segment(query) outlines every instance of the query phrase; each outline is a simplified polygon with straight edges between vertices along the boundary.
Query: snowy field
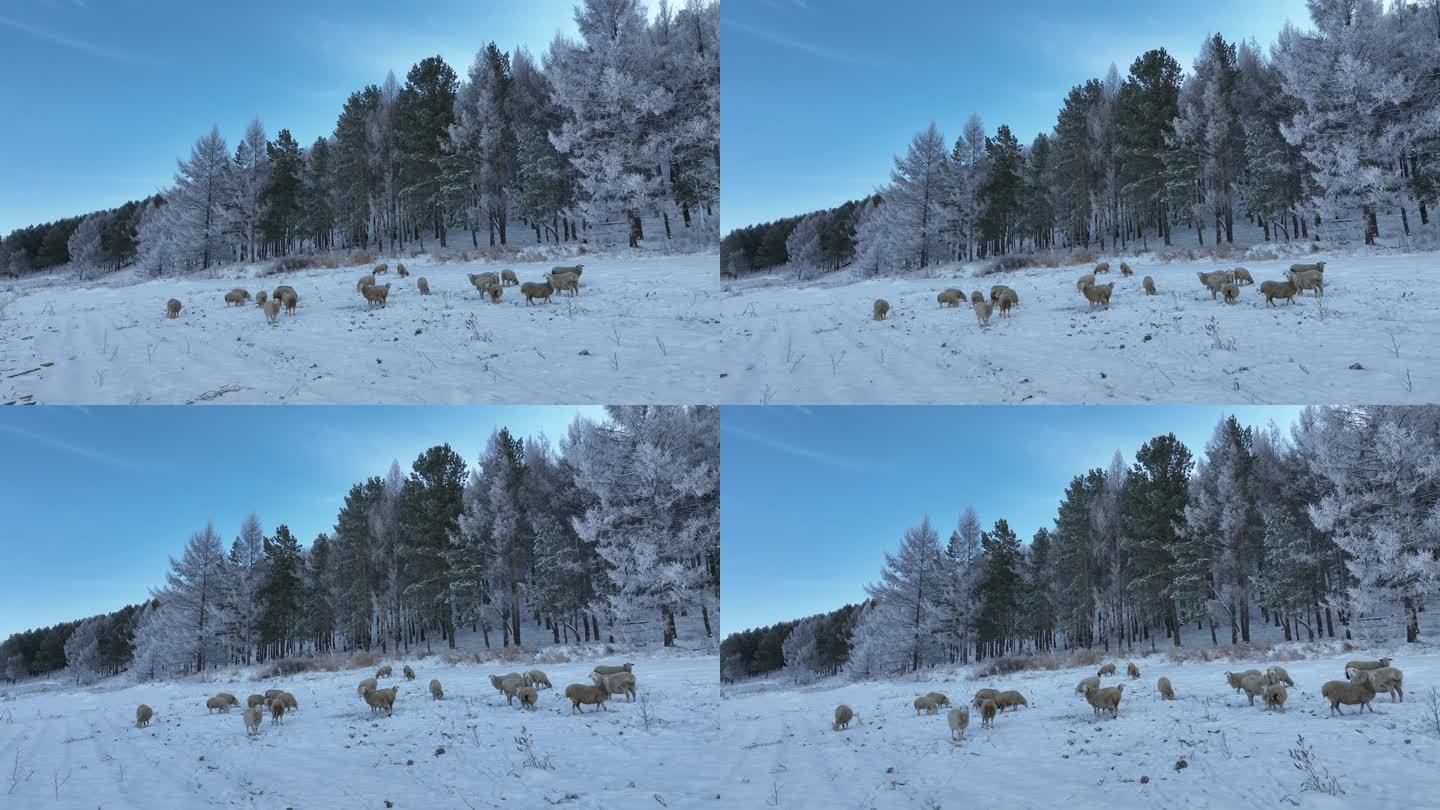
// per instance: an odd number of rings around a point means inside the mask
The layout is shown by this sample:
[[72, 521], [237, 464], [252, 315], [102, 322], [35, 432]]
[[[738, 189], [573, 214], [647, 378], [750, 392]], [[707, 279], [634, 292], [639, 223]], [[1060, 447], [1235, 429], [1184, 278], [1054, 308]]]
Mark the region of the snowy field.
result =
[[[256, 278], [253, 268], [228, 268], [213, 278], [186, 277], [141, 281], [62, 282], [47, 286], [28, 281], [9, 293], [0, 291], [0, 402], [71, 403], [297, 402], [410, 403], [539, 403], [716, 402], [717, 255], [702, 254], [663, 257], [620, 255], [525, 263], [452, 262], [433, 264], [425, 257], [404, 261], [412, 275], [402, 280], [393, 271], [379, 281], [392, 283], [387, 307], [370, 309], [354, 287], [369, 266], [306, 270]], [[483, 302], [466, 274], [514, 269], [521, 282], [542, 280], [552, 265], [584, 262], [581, 293], [527, 306], [517, 287], [507, 287], [499, 305]], [[297, 289], [299, 310], [272, 328], [255, 304], [227, 308], [222, 297], [229, 289], [269, 290], [285, 283]], [[185, 307], [177, 320], [164, 317], [166, 300], [178, 298]], [[419, 296], [414, 282], [426, 276], [432, 295]]]
[[[978, 276], [979, 265], [947, 266], [930, 278], [884, 278], [861, 281], [820, 280], [809, 284], [733, 282], [722, 304], [720, 401], [767, 402], [1357, 402], [1432, 402], [1440, 399], [1440, 374], [1427, 349], [1440, 339], [1440, 252], [1367, 255], [1306, 254], [1303, 258], [1179, 261], [1164, 263], [1144, 257], [1127, 259], [1136, 275], [1121, 278], [1117, 259], [1111, 259], [1114, 288], [1111, 309], [1090, 311], [1074, 282], [1094, 265], [1029, 269]], [[1293, 262], [1327, 261], [1324, 305], [1311, 294], [1267, 309], [1258, 283], [1280, 279]], [[1017, 291], [1021, 304], [1005, 319], [996, 311], [988, 329], [981, 330], [971, 307], [941, 308], [935, 296], [947, 287], [988, 291], [993, 284], [1006, 284]], [[1211, 300], [1196, 273], [1245, 266], [1258, 286], [1242, 286], [1239, 302], [1231, 306]], [[872, 304], [881, 297], [893, 306], [887, 321], [871, 320]], [[1159, 294], [1144, 296], [1140, 279], [1151, 274]]]
[[[443, 664], [437, 659], [387, 659], [399, 677], [402, 662], [415, 667], [417, 681], [394, 680], [401, 685], [393, 717], [372, 717], [355, 688], [370, 670], [311, 673], [266, 680], [214, 677], [209, 681], [73, 688], [55, 684], [43, 692], [32, 685], [0, 700], [0, 806], [77, 808], [318, 807], [375, 808], [530, 808], [554, 805], [581, 808], [714, 806], [719, 787], [717, 657], [683, 654], [607, 656], [605, 663], [633, 662], [642, 702], [611, 701], [607, 711], [574, 715], [562, 692], [568, 683], [586, 683], [596, 659], [557, 664]], [[204, 700], [222, 690], [240, 698], [272, 688], [285, 688], [296, 696], [300, 710], [275, 726], [267, 716], [258, 737], [246, 736], [241, 710], [208, 714]], [[506, 705], [486, 676], [534, 667], [546, 671], [556, 690], [542, 689], [535, 712]], [[149, 728], [135, 728], [135, 708], [144, 702], [156, 712]], [[549, 767], [536, 767], [516, 745], [520, 735], [528, 733], [536, 761], [548, 760]], [[426, 686], [432, 677], [443, 681], [445, 701], [431, 701]]]
[[[972, 680], [962, 673], [936, 674], [930, 682], [850, 683], [834, 679], [803, 689], [754, 682], [724, 688], [726, 799], [742, 807], [950, 808], [954, 807], [1073, 808], [1385, 807], [1433, 806], [1440, 787], [1440, 733], [1427, 705], [1430, 689], [1440, 685], [1440, 654], [1403, 647], [1282, 663], [1295, 682], [1283, 714], [1254, 706], [1227, 686], [1223, 672], [1267, 667], [1267, 661], [1173, 664], [1160, 655], [1115, 659], [1120, 676], [1103, 678], [1103, 685], [1126, 684], [1117, 719], [1098, 719], [1074, 687], [1095, 669], [1063, 669]], [[1405, 703], [1381, 694], [1364, 715], [1344, 705], [1345, 717], [1332, 717], [1320, 690], [1325, 680], [1342, 680], [1345, 661], [1390, 655], [1405, 674]], [[929, 691], [944, 691], [957, 706], [983, 687], [1020, 690], [1031, 704], [996, 717], [993, 728], [984, 728], [973, 706], [966, 741], [952, 744], [945, 714], [915, 716], [912, 699]], [[1306, 776], [1293, 766], [1289, 754], [1300, 735], [1312, 750], [1317, 766], [1336, 779], [1345, 795], [1338, 798], [1299, 789]], [[848, 703], [859, 717], [844, 731], [831, 731], [834, 707]], [[1160, 701], [1154, 684], [1161, 674], [1171, 679], [1177, 700]], [[1137, 661], [1143, 677], [1125, 678], [1125, 661]]]

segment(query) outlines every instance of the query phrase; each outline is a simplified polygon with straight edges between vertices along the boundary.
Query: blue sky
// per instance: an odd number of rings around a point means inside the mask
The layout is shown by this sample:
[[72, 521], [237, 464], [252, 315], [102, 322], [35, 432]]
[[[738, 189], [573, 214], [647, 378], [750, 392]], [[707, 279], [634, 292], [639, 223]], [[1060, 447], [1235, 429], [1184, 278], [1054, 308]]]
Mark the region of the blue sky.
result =
[[539, 57], [558, 33], [574, 37], [573, 0], [423, 0], [398, 4], [367, 0], [255, 0], [241, 4], [166, 0], [6, 0], [0, 3], [0, 84], [0, 236], [18, 227], [110, 207], [155, 193], [172, 183], [176, 158], [185, 157], [196, 138], [217, 124], [233, 148], [250, 120], [259, 115], [271, 138], [285, 127], [305, 146], [331, 131], [348, 93], [382, 80], [391, 68], [402, 83], [411, 64], [438, 52], [463, 77], [479, 49], [492, 40], [507, 51], [522, 45]]
[[0, 408], [0, 542], [6, 561], [0, 568], [0, 641], [17, 631], [105, 612], [148, 598], [149, 588], [163, 584], [170, 555], [179, 555], [189, 536], [212, 520], [228, 546], [247, 513], [257, 513], [268, 535], [283, 521], [305, 546], [320, 532], [329, 532], [350, 485], [386, 472], [394, 459], [407, 474], [414, 459], [428, 447], [447, 442], [473, 466], [492, 431], [504, 425], [522, 437], [543, 434], [555, 445], [577, 413], [601, 420], [604, 411], [595, 407], [499, 406], [155, 406]]
[[888, 180], [893, 156], [934, 119], [952, 144], [971, 111], [979, 113], [989, 134], [1000, 124], [1008, 124], [1024, 144], [1051, 128], [1064, 95], [1073, 86], [1104, 75], [1112, 61], [1124, 76], [1134, 59], [1150, 48], [1165, 47], [1188, 72], [1203, 39], [1217, 30], [1233, 42], [1254, 37], [1266, 50], [1288, 18], [1300, 26], [1309, 22], [1304, 0], [1112, 0], [1101, 3], [1066, 0], [1030, 0], [1020, 3], [983, 3], [948, 0], [726, 0], [722, 21], [722, 231], [835, 205], [867, 194]]
[[1285, 435], [1300, 407], [1194, 405], [1092, 406], [1013, 405], [1009, 406], [726, 406], [722, 408], [722, 627], [724, 634], [829, 610], [865, 599], [864, 585], [876, 581], [887, 551], [895, 551], [905, 530], [918, 524], [927, 512], [945, 542], [966, 505], [974, 505], [985, 530], [1004, 517], [1026, 544], [1040, 526], [1051, 528], [1059, 500], [1072, 477], [1094, 467], [1107, 467], [1118, 449], [1129, 467], [1138, 448], [1152, 437], [1172, 431], [1200, 458], [1218, 420], [1233, 412], [1245, 425], [1279, 424]]

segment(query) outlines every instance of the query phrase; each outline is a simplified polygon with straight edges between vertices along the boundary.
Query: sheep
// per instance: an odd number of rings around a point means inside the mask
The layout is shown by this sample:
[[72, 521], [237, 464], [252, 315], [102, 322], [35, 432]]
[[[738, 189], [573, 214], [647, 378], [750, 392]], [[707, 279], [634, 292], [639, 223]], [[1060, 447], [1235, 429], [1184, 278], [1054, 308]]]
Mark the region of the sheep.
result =
[[874, 320], [884, 320], [888, 315], [890, 308], [889, 302], [882, 298], [875, 301], [873, 305], [873, 314], [872, 316]]
[[137, 706], [136, 715], [136, 727], [139, 728], [147, 727], [153, 716], [153, 710], [147, 704], [141, 704]]
[[356, 291], [363, 293], [365, 288], [372, 286], [376, 283], [374, 276], [368, 274], [361, 277], [356, 285]]
[[977, 709], [980, 708], [985, 700], [991, 700], [997, 697], [999, 694], [998, 690], [987, 688], [976, 691], [972, 702]]
[[1122, 261], [1119, 266], [1122, 277], [1130, 277], [1133, 275], [1133, 271], [1126, 262]]
[[520, 701], [520, 709], [524, 709], [535, 710], [538, 698], [538, 693], [533, 687], [527, 686], [522, 686], [517, 691], [517, 696]]
[[1222, 298], [1224, 303], [1229, 304], [1235, 303], [1238, 299], [1238, 287], [1232, 283], [1226, 283], [1221, 285]]
[[634, 700], [636, 692], [636, 680], [633, 674], [629, 672], [622, 672], [605, 675], [592, 672], [592, 679], [598, 684], [603, 684], [610, 694], [626, 694], [627, 702]]
[[593, 668], [593, 672], [607, 675], [622, 672], [633, 672], [633, 664], [628, 662], [620, 666], [606, 665], [597, 665]]
[[391, 285], [388, 283], [384, 285], [374, 285], [364, 288], [362, 292], [367, 302], [367, 306], [372, 306], [378, 303], [382, 307], [386, 306], [389, 290]]
[[1138, 679], [1140, 676], [1140, 672], [1138, 666], [1132, 662], [1127, 662], [1127, 676], [1133, 679]]
[[1403, 673], [1400, 669], [1392, 667], [1384, 667], [1379, 669], [1364, 671], [1368, 677], [1376, 693], [1384, 692], [1389, 694], [1394, 701], [1404, 702]]
[[922, 711], [928, 714], [934, 714], [938, 709], [937, 703], [924, 696], [914, 698], [913, 705], [916, 711], [916, 716], [920, 715]]
[[498, 304], [502, 296], [503, 290], [499, 284], [491, 283], [480, 289], [482, 297], [488, 296], [491, 303]]
[[271, 293], [270, 298], [279, 301], [283, 304], [284, 297], [286, 293], [290, 293], [294, 294], [296, 291], [291, 287], [287, 285], [282, 285], [276, 287]]
[[997, 304], [1003, 291], [1010, 289], [1007, 285], [992, 285], [990, 290], [989, 299], [992, 304]]
[[1087, 688], [1099, 688], [1100, 680], [1099, 675], [1095, 676], [1089, 676], [1081, 680], [1077, 685], [1075, 690], [1075, 694], [1083, 694]]
[[498, 676], [494, 675], [488, 676], [492, 684], [502, 695], [505, 691], [504, 682], [513, 679], [520, 679], [523, 677], [518, 673], [509, 673]]
[[849, 723], [854, 717], [854, 712], [848, 705], [842, 704], [837, 706], [834, 712], [834, 721], [832, 725], [832, 730], [837, 731], [842, 730], [847, 728]]
[[996, 704], [1001, 712], [1008, 708], [1012, 708], [1020, 706], [1028, 706], [1027, 700], [1020, 692], [1013, 690], [1007, 690], [999, 694], [995, 699]]
[[1103, 262], [1096, 265], [1093, 272], [1096, 274], [1109, 273], [1110, 269], [1110, 266], [1108, 262]]
[[416, 283], [416, 287], [420, 295], [430, 295], [430, 290], [427, 279], [424, 277], [419, 277]]
[[1113, 663], [1108, 663], [1101, 666], [1097, 672], [1097, 677], [1102, 677], [1106, 675], [1114, 675], [1116, 671], [1116, 665]]
[[1255, 283], [1253, 277], [1247, 269], [1242, 267], [1237, 267], [1232, 271], [1233, 283], [1240, 287], [1245, 284], [1254, 285]]
[[1110, 304], [1110, 300], [1114, 285], [1113, 283], [1104, 285], [1092, 285], [1085, 288], [1083, 293], [1091, 308], [1098, 303], [1104, 304], [1104, 308], [1108, 309]]
[[941, 307], [958, 307], [965, 296], [963, 291], [953, 288], [949, 288], [937, 294], [937, 301]]
[[486, 272], [478, 274], [466, 274], [469, 281], [478, 289], [482, 290], [492, 284], [500, 285], [500, 277], [495, 272]]
[[1274, 708], [1283, 712], [1287, 694], [1286, 687], [1282, 684], [1274, 683], [1276, 684], [1267, 684], [1264, 688], [1262, 698], [1266, 711]]
[[377, 678], [373, 677], [364, 679], [360, 682], [357, 688], [357, 694], [363, 697], [364, 693], [367, 689], [373, 689], [377, 687]]
[[373, 275], [378, 275], [383, 274], [388, 272], [389, 267], [387, 263], [383, 263], [376, 266], [373, 271]]
[[432, 696], [432, 700], [440, 700], [444, 698], [443, 689], [441, 683], [438, 679], [432, 679], [429, 684], [429, 689]]
[[1315, 272], [1323, 274], [1326, 262], [1325, 261], [1307, 264], [1303, 263], [1297, 264], [1292, 264], [1287, 274], [1292, 273], [1311, 272]]
[[563, 273], [571, 273], [579, 278], [583, 273], [583, 264], [578, 264], [573, 266], [558, 266], [552, 267], [550, 274]]
[[1095, 282], [1095, 277], [1093, 273], [1081, 276], [1076, 283], [1077, 290], [1083, 294], [1084, 289], [1094, 284]]
[[281, 306], [279, 300], [271, 299], [264, 304], [262, 310], [269, 324], [273, 325], [277, 325]]
[[265, 692], [263, 697], [266, 700], [272, 699], [278, 696], [285, 694], [284, 690], [276, 689], [270, 689]]
[[279, 698], [284, 704], [287, 711], [298, 711], [298, 703], [295, 697], [287, 691], [288, 692], [282, 692]]
[[1268, 280], [1259, 285], [1259, 294], [1265, 297], [1267, 306], [1273, 306], [1274, 299], [1279, 298], [1287, 300], [1287, 303], [1293, 303], [1293, 299], [1298, 294], [1298, 289], [1292, 281], [1278, 281]]
[[181, 302], [177, 299], [172, 298], [167, 301], [166, 308], [167, 318], [172, 319], [178, 318], [182, 308]]
[[976, 315], [978, 324], [982, 328], [988, 327], [993, 310], [993, 306], [990, 302], [982, 300], [974, 303], [972, 305]]
[[215, 696], [208, 699], [206, 703], [207, 707], [207, 713], [211, 710], [218, 710], [222, 712], [229, 712], [230, 702], [224, 698], [219, 696]]
[[1118, 706], [1123, 696], [1124, 683], [1112, 687], [1104, 688], [1088, 688], [1085, 693], [1086, 700], [1091, 704], [1095, 714], [1106, 710], [1110, 711], [1113, 718], [1118, 719]]
[[391, 665], [383, 665], [377, 669], [375, 677], [377, 679], [387, 677], [393, 677], [393, 670]]
[[267, 702], [271, 712], [272, 725], [283, 722], [283, 717], [286, 711], [286, 703], [281, 699], [277, 698]]
[[926, 696], [936, 703], [937, 706], [946, 706], [951, 705], [948, 696], [940, 692], [929, 692]]
[[281, 300], [285, 311], [287, 315], [294, 315], [298, 302], [298, 296], [293, 290], [285, 293]]
[[235, 288], [228, 292], [224, 295], [225, 307], [233, 304], [237, 306], [242, 306], [251, 296], [247, 290], [240, 288]]
[[263, 290], [256, 293], [255, 298], [257, 308], [263, 308], [267, 301], [268, 297], [268, 293]]
[[506, 697], [507, 701], [507, 705], [512, 705], [513, 699], [517, 696], [520, 689], [526, 687], [523, 678], [514, 677], [504, 678], [501, 684], [501, 691]]
[[[1322, 695], [1330, 701], [1332, 714], [1336, 713], [1345, 714], [1339, 707], [1341, 704], [1350, 705], [1360, 705], [1362, 714], [1376, 695], [1376, 690], [1367, 675], [1352, 682], [1338, 681], [1330, 681], [1325, 683], [1322, 688]], [[1373, 714], [1374, 709], [1369, 707]]]
[[[549, 282], [527, 282], [519, 286], [528, 306], [535, 299], [543, 299], [546, 303], [550, 303], [551, 296], [556, 292]], [[492, 293], [492, 300], [498, 300], [499, 296], [498, 292], [500, 288], [495, 286]]]
[[1207, 273], [1199, 272], [1197, 275], [1200, 281], [1210, 292], [1213, 301], [1221, 290], [1222, 286], [1229, 281], [1222, 272], [1216, 272]]
[[406, 680], [414, 680], [416, 676], [414, 670], [408, 665], [404, 665], [402, 671], [403, 674]]
[[609, 699], [610, 694], [604, 685], [592, 686], [580, 684], [571, 684], [565, 689], [565, 694], [572, 704], [572, 713], [578, 712], [582, 713], [581, 704], [589, 704], [596, 705], [608, 711], [605, 702]]
[[393, 715], [393, 706], [397, 693], [398, 687], [383, 689], [370, 688], [365, 690], [362, 695], [366, 703], [370, 706], [371, 714], [375, 714], [377, 710], [384, 709], [387, 715]]
[[1142, 287], [1146, 295], [1156, 295], [1156, 288], [1151, 276], [1147, 275], [1142, 278]]
[[400, 277], [407, 277], [410, 275], [408, 271], [403, 263], [397, 263], [397, 275]]
[[1258, 670], [1253, 669], [1242, 672], [1236, 673], [1228, 671], [1224, 673], [1227, 682], [1237, 693], [1241, 691], [1241, 683], [1243, 678], [1249, 675], [1253, 675], [1260, 676], [1262, 673]]
[[513, 270], [506, 269], [501, 271], [501, 284], [504, 286], [513, 286], [519, 284], [518, 279]]
[[532, 670], [527, 673], [532, 686], [537, 686], [542, 685], [546, 688], [553, 688], [553, 687], [547, 676], [543, 671], [537, 670]]
[[1317, 271], [1301, 272], [1292, 271], [1286, 275], [1290, 281], [1299, 291], [1314, 290], [1317, 298], [1323, 296], [1324, 279], [1323, 274]]
[[1295, 686], [1294, 682], [1283, 667], [1276, 665], [1268, 668], [1263, 676], [1266, 682], [1272, 684], [1283, 683], [1291, 687]]
[[983, 292], [978, 289], [972, 293], [969, 300], [972, 304], [985, 301], [986, 300]]
[[261, 726], [263, 715], [261, 708], [258, 706], [253, 706], [246, 709], [243, 717], [247, 732], [247, 736], [251, 736], [258, 735]]
[[999, 302], [1000, 313], [1002, 317], [1009, 317], [1010, 310], [1018, 304], [1018, 297], [1013, 290], [1005, 289], [1001, 294]]
[[578, 294], [578, 277], [572, 274], [563, 273], [550, 276], [550, 283], [557, 292], [569, 290], [573, 296]]
[[987, 699], [981, 703], [980, 708], [982, 715], [982, 727], [993, 727], [993, 721], [997, 711], [997, 705], [993, 700]]
[[1264, 679], [1260, 674], [1252, 672], [1243, 676], [1240, 680], [1240, 686], [1247, 696], [1249, 705], [1253, 706], [1253, 701], [1255, 696], [1263, 694], [1266, 683]]
[[1374, 670], [1390, 666], [1391, 662], [1390, 658], [1386, 657], [1376, 661], [1354, 660], [1349, 662], [1345, 667], [1345, 675], [1347, 679], [1353, 678], [1355, 672], [1365, 670]]
[[256, 694], [251, 694], [247, 699], [247, 708], [252, 708], [265, 702], [266, 698], [264, 695]]
[[947, 719], [951, 732], [951, 737], [952, 741], [964, 738], [964, 734], [969, 722], [969, 711], [967, 707], [952, 708], [948, 713]]
[[1157, 689], [1163, 700], [1174, 700], [1175, 698], [1173, 689], [1170, 680], [1166, 677], [1161, 676], [1157, 682]]

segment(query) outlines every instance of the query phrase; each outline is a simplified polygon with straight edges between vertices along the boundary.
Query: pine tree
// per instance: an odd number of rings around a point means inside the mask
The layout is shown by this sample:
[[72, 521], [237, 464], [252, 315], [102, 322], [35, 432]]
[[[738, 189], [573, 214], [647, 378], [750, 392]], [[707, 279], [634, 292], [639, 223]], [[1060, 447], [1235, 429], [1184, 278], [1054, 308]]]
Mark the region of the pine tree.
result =
[[1131, 538], [1134, 568], [1137, 574], [1132, 584], [1141, 602], [1161, 617], [1174, 646], [1181, 646], [1182, 631], [1176, 581], [1178, 576], [1176, 552], [1185, 523], [1185, 511], [1189, 497], [1189, 483], [1194, 464], [1189, 449], [1170, 433], [1150, 439], [1137, 451], [1134, 463], [1128, 472], [1122, 516], [1126, 534]]
[[428, 449], [416, 459], [401, 494], [402, 547], [409, 583], [404, 589], [406, 595], [416, 600], [431, 625], [439, 627], [449, 646], [455, 648], [455, 612], [447, 550], [462, 512], [466, 467], [464, 461], [447, 443]]
[[454, 71], [439, 55], [422, 60], [411, 68], [396, 101], [396, 137], [399, 150], [399, 183], [405, 204], [421, 222], [427, 223], [441, 247], [445, 247], [447, 218], [441, 180], [441, 169], [444, 139], [454, 119], [454, 107], [458, 80]]
[[977, 660], [1002, 654], [1008, 650], [1018, 626], [1018, 610], [1023, 594], [1023, 580], [1020, 569], [1023, 557], [1018, 538], [1005, 520], [999, 519], [990, 532], [982, 533], [981, 544], [985, 551], [985, 570], [978, 589], [978, 610], [976, 618], [977, 642]]
[[267, 565], [266, 578], [259, 594], [265, 604], [259, 627], [259, 643], [271, 651], [271, 657], [281, 657], [290, 653], [300, 606], [304, 597], [302, 575], [304, 563], [298, 542], [284, 523], [276, 528], [274, 536], [265, 538], [264, 548]]

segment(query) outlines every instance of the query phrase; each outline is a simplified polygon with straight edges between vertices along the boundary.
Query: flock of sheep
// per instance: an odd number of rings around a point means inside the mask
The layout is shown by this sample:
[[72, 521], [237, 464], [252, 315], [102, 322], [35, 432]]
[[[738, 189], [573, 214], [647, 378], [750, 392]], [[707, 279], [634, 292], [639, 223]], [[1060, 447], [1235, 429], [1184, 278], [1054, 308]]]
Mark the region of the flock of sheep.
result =
[[[593, 685], [571, 684], [563, 691], [572, 704], [572, 713], [583, 712], [582, 705], [595, 705], [608, 711], [605, 704], [613, 694], [624, 694], [629, 702], [636, 699], [637, 683], [631, 662], [616, 666], [596, 665], [591, 673]], [[554, 689], [546, 674], [539, 669], [526, 672], [490, 676], [491, 683], [510, 705], [518, 699], [521, 709], [534, 710], [538, 703], [540, 687]], [[248, 736], [258, 734], [266, 710], [270, 713], [272, 725], [281, 723], [285, 714], [300, 709], [294, 695], [282, 689], [271, 689], [262, 694], [249, 695], [243, 717]], [[400, 685], [378, 688], [379, 679], [393, 677], [392, 665], [382, 665], [374, 676], [360, 681], [356, 692], [369, 707], [372, 715], [383, 711], [387, 716], [392, 714]], [[238, 697], [222, 691], [206, 701], [207, 710], [228, 713], [231, 707], [239, 705]], [[141, 703], [136, 709], [136, 728], [147, 727], [155, 713], [150, 706]], [[443, 700], [445, 696], [441, 682], [437, 678], [429, 681], [429, 690], [432, 700]], [[402, 674], [406, 680], [415, 680], [417, 673], [408, 665], [403, 665]]]
[[[1393, 700], [1404, 701], [1403, 671], [1390, 665], [1391, 659], [1383, 658], [1377, 661], [1358, 660], [1349, 662], [1345, 668], [1346, 681], [1329, 681], [1322, 686], [1321, 695], [1330, 702], [1331, 712], [1343, 714], [1340, 705], [1361, 705], [1361, 713], [1379, 692], [1387, 692]], [[1270, 666], [1265, 672], [1253, 669], [1242, 672], [1225, 672], [1226, 681], [1238, 693], [1244, 691], [1253, 707], [1255, 697], [1260, 695], [1265, 708], [1283, 711], [1287, 696], [1286, 688], [1296, 686], [1283, 666]], [[1076, 687], [1075, 694], [1083, 695], [1097, 716], [1106, 711], [1116, 720], [1124, 689], [1123, 683], [1101, 688], [1100, 677], [1116, 674], [1116, 664], [1108, 663], [1101, 666], [1095, 675], [1084, 678]], [[1030, 705], [1019, 691], [984, 688], [977, 691], [971, 703], [982, 715], [982, 727], [993, 727], [993, 719], [1006, 709]], [[951, 705], [949, 698], [942, 692], [930, 692], [915, 698], [913, 705], [917, 715], [934, 714], [942, 707]], [[970, 718], [968, 705], [949, 709], [948, 720], [952, 740], [963, 740]], [[844, 730], [856, 716], [851, 706], [840, 704], [834, 711], [833, 731]], [[1156, 686], [1161, 700], [1175, 700], [1175, 693], [1168, 677], [1159, 677]], [[1126, 674], [1133, 680], [1141, 677], [1139, 666], [1129, 661]]]
[[[568, 291], [573, 295], [578, 295], [579, 280], [583, 272], [583, 264], [558, 266], [552, 268], [543, 281], [520, 283], [514, 271], [507, 269], [497, 273], [467, 274], [469, 280], [483, 298], [499, 304], [505, 286], [518, 286], [528, 305], [538, 299], [548, 303], [557, 292]], [[298, 295], [292, 286], [282, 285], [269, 292], [262, 290], [252, 297], [272, 326], [277, 324], [281, 310], [292, 316], [298, 304]], [[376, 277], [389, 272], [389, 265], [383, 262], [357, 281], [356, 288], [369, 307], [386, 305], [392, 284], [377, 285]], [[243, 288], [234, 288], [223, 295], [224, 305], [242, 306], [252, 299], [251, 293]], [[166, 316], [171, 319], [178, 318], [183, 308], [182, 301], [171, 297], [166, 303]], [[416, 279], [415, 288], [422, 295], [430, 295], [429, 281], [423, 276]], [[410, 274], [403, 263], [397, 263], [396, 272], [399, 277], [408, 278]]]
[[[1296, 295], [1306, 290], [1313, 290], [1318, 298], [1323, 295], [1325, 261], [1311, 264], [1295, 264], [1287, 271], [1285, 280], [1264, 282], [1259, 285], [1259, 293], [1266, 297], [1266, 306], [1272, 306], [1275, 299], [1293, 300]], [[993, 312], [997, 309], [1002, 317], [1008, 317], [1011, 309], [1020, 304], [1018, 293], [1006, 285], [993, 285], [988, 297], [980, 290], [973, 291], [968, 298], [981, 328], [988, 327]], [[1218, 295], [1226, 304], [1238, 301], [1239, 287], [1256, 283], [1247, 269], [1238, 267], [1232, 270], [1197, 273], [1200, 281], [1210, 292], [1213, 301]], [[1108, 310], [1115, 283], [1096, 284], [1096, 275], [1109, 274], [1111, 267], [1107, 261], [1096, 265], [1093, 271], [1077, 279], [1076, 287], [1092, 310], [1097, 304]], [[936, 296], [940, 307], [958, 307], [967, 300], [965, 291], [948, 287]], [[882, 298], [875, 300], [871, 311], [874, 320], [886, 320], [891, 310], [890, 302]], [[1142, 287], [1146, 295], [1158, 294], [1152, 276], [1147, 275], [1142, 278]], [[1123, 260], [1119, 265], [1120, 274], [1125, 277], [1133, 276], [1133, 269]]]

